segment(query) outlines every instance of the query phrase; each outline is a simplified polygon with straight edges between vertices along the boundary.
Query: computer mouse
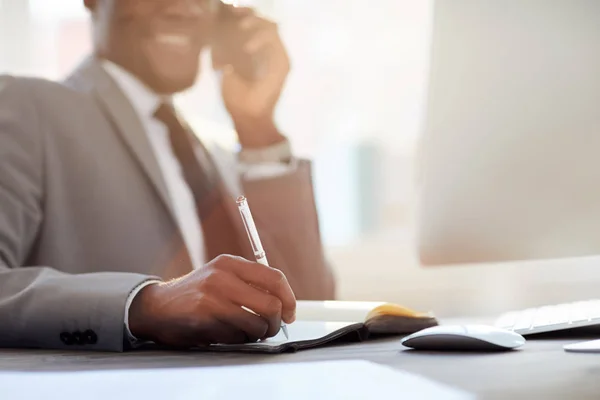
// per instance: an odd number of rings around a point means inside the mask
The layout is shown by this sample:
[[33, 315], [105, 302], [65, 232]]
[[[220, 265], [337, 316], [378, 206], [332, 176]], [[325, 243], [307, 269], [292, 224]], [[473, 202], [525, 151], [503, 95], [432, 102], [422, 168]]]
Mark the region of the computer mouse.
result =
[[490, 351], [509, 350], [517, 348], [523, 345], [526, 341], [524, 337], [512, 331], [485, 325], [439, 325], [433, 327], [427, 328], [405, 337], [401, 342], [404, 346], [417, 350], [456, 351]]

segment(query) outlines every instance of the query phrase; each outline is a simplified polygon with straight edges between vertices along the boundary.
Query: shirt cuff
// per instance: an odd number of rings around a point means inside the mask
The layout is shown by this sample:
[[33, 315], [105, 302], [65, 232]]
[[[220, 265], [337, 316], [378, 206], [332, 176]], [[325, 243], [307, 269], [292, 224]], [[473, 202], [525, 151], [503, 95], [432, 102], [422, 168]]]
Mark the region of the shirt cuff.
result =
[[126, 337], [126, 341], [133, 347], [137, 347], [147, 342], [137, 339], [131, 332], [129, 326], [129, 311], [131, 306], [134, 299], [141, 290], [146, 287], [152, 284], [156, 284], [161, 282], [158, 280], [149, 280], [140, 284], [133, 289], [129, 295], [126, 304], [124, 317], [124, 321]]
[[238, 154], [238, 160], [239, 172], [242, 177], [247, 180], [254, 180], [272, 178], [291, 173], [296, 170], [296, 161], [292, 155], [290, 143], [287, 139], [274, 145], [257, 149], [242, 149]]

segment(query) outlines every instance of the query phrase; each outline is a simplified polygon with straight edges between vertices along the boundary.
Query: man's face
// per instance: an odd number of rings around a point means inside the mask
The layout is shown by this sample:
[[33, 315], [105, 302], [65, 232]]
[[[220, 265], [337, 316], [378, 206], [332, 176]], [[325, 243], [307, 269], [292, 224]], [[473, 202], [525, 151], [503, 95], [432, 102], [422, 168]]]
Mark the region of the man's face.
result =
[[96, 48], [99, 55], [120, 65], [131, 72], [160, 94], [170, 94], [182, 91], [193, 85], [199, 72], [199, 59], [201, 50], [209, 44], [213, 22], [219, 0], [85, 0], [85, 4], [93, 13]]

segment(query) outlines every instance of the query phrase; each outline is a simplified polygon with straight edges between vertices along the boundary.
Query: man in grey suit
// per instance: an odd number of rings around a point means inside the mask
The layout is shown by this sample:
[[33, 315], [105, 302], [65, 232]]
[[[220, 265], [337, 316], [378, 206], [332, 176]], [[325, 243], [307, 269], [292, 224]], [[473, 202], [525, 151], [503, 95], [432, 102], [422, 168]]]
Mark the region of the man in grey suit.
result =
[[[288, 59], [275, 25], [245, 8], [218, 7], [214, 0], [84, 0], [93, 20], [94, 52], [64, 83], [5, 76], [0, 79], [0, 347], [26, 347], [120, 351], [148, 342], [181, 347], [218, 343], [241, 343], [276, 335], [282, 320], [289, 323], [295, 319], [296, 299], [333, 299], [335, 281], [323, 255], [311, 181], [310, 163], [292, 156], [288, 142], [273, 123], [274, 110], [289, 69]], [[249, 80], [227, 66], [222, 77], [222, 96], [237, 130], [242, 150], [236, 157], [197, 139], [172, 106], [171, 96], [192, 86], [198, 73], [200, 51], [211, 43], [219, 9], [230, 13], [246, 39], [243, 51], [260, 59], [266, 73]], [[243, 193], [249, 202], [272, 268], [256, 263], [234, 200]]]

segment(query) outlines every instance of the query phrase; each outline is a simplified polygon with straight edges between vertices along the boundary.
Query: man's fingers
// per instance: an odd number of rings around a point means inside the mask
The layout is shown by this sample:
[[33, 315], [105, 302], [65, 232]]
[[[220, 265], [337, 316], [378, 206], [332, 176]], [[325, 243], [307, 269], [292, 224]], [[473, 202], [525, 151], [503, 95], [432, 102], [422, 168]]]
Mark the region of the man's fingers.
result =
[[220, 285], [227, 273], [223, 272], [217, 272], [210, 277], [205, 280], [209, 283], [204, 287], [209, 290], [202, 294], [201, 299], [197, 299], [191, 303], [198, 306], [188, 310], [186, 318], [183, 320], [185, 327], [181, 333], [182, 341], [189, 343], [194, 343], [199, 345], [209, 343], [232, 344], [240, 344], [248, 342], [248, 335], [242, 330], [235, 326], [226, 322], [228, 315], [230, 320], [234, 313], [236, 308], [226, 301], [212, 288], [216, 285]]
[[238, 17], [241, 17], [247, 15], [254, 15], [255, 12], [252, 8], [248, 7], [243, 7], [231, 5], [225, 5], [225, 7], [229, 8], [230, 12]]
[[257, 53], [267, 48], [272, 47], [277, 44], [279, 40], [276, 31], [266, 30], [261, 30], [251, 37], [244, 45], [244, 49], [247, 53], [252, 55]]
[[218, 267], [223, 268], [235, 274], [243, 281], [267, 292], [276, 297], [281, 301], [282, 307], [282, 317], [284, 321], [289, 322], [294, 320], [296, 309], [296, 298], [284, 274], [279, 270], [237, 257], [223, 256], [227, 258], [222, 259], [218, 258], [214, 264]]
[[[244, 341], [250, 342], [254, 342], [265, 337], [269, 328], [269, 324], [267, 320], [261, 316], [253, 314], [250, 312], [243, 309], [240, 304], [235, 301], [227, 300], [224, 297], [216, 311], [215, 316], [219, 321], [235, 328], [235, 329], [244, 333]], [[228, 285], [226, 283], [224, 288], [225, 290], [238, 285]], [[240, 281], [236, 278], [232, 276], [232, 280]]]
[[284, 274], [280, 271], [260, 264], [256, 264], [255, 271], [243, 270], [239, 271], [239, 276], [245, 281], [266, 291], [277, 298], [281, 302], [282, 318], [287, 322], [292, 321], [295, 316], [296, 308], [296, 298]]
[[218, 319], [210, 322], [210, 329], [201, 336], [208, 338], [210, 343], [217, 344], [242, 344], [247, 343], [248, 339], [244, 332]]
[[243, 31], [246, 32], [250, 32], [258, 28], [266, 22], [254, 15], [249, 15], [244, 17], [240, 20], [238, 27]]
[[266, 72], [260, 76], [266, 77], [274, 87], [278, 87], [282, 85], [288, 75], [290, 68], [290, 64], [288, 56], [284, 46], [275, 27], [272, 29], [265, 29], [258, 32], [249, 39], [244, 45], [244, 50], [250, 55], [256, 58]]
[[267, 337], [273, 337], [279, 332], [281, 324], [282, 310], [282, 301], [277, 297], [257, 288], [251, 286], [242, 280], [237, 279], [229, 282], [231, 286], [227, 287], [229, 299], [239, 306], [243, 306], [260, 315], [268, 325], [268, 329], [265, 330], [260, 338]]
[[240, 29], [247, 34], [247, 40], [244, 46], [244, 50], [249, 53], [252, 54], [269, 45], [279, 40], [278, 27], [276, 23], [263, 19], [253, 15], [248, 16], [243, 18], [239, 24]]

